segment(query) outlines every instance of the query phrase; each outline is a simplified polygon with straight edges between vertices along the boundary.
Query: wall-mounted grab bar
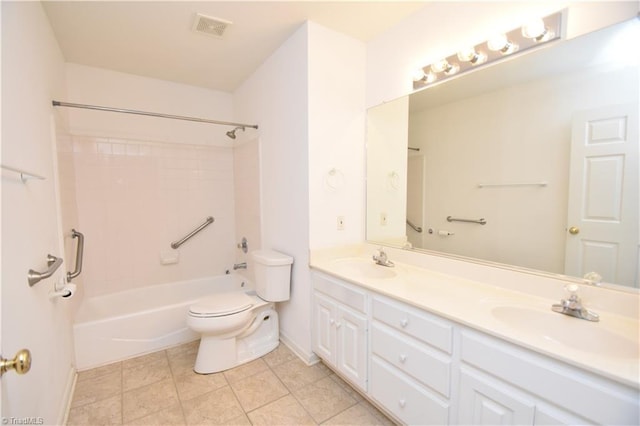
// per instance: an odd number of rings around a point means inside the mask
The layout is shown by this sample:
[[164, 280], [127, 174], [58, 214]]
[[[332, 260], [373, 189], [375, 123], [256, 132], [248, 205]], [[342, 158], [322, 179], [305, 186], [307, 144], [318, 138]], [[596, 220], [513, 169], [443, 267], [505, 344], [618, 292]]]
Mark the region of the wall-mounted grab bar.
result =
[[49, 278], [60, 266], [63, 262], [63, 258], [58, 258], [48, 253], [47, 260], [48, 269], [44, 272], [38, 272], [31, 269], [28, 272], [28, 281], [30, 287], [34, 285], [43, 279]]
[[209, 225], [214, 222], [214, 218], [210, 216], [206, 218], [206, 221], [180, 240], [171, 243], [171, 248], [176, 249], [178, 248], [185, 242], [202, 230]]
[[71, 282], [72, 280], [80, 275], [82, 271], [83, 258], [84, 244], [84, 235], [73, 228], [71, 234], [72, 238], [78, 238], [78, 242], [77, 247], [75, 265], [75, 270], [72, 272], [67, 272], [67, 282]]
[[548, 182], [544, 181], [539, 182], [529, 182], [497, 183], [479, 183], [477, 188], [502, 187], [518, 187], [535, 186], [544, 187], [548, 185]]
[[413, 230], [419, 233], [422, 233], [423, 228], [413, 223], [408, 219], [406, 219], [406, 224], [410, 226]]
[[9, 166], [4, 165], [0, 165], [1, 170], [6, 170], [11, 172], [16, 173], [19, 175], [21, 181], [24, 183], [29, 180], [34, 179], [44, 180], [46, 178], [45, 177], [17, 168]]
[[455, 218], [451, 216], [449, 216], [446, 218], [448, 222], [455, 222], [453, 221], [461, 222], [476, 223], [481, 225], [485, 225], [487, 223], [485, 219], [483, 218], [476, 220], [469, 219]]

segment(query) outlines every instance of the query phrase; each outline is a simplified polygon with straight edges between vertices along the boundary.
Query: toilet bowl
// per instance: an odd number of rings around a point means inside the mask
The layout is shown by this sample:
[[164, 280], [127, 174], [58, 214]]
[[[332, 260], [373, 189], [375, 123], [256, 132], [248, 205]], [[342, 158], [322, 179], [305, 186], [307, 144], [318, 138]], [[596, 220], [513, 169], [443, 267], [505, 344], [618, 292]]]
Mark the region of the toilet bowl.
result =
[[216, 294], [199, 300], [190, 307], [187, 319], [187, 326], [201, 335], [200, 343], [194, 369], [198, 374], [208, 374], [226, 370], [260, 357], [276, 348], [279, 343], [278, 315], [275, 309], [275, 302], [289, 300], [290, 280], [290, 269], [294, 258], [272, 250], [260, 250], [252, 253], [255, 269], [256, 292], [236, 291]]

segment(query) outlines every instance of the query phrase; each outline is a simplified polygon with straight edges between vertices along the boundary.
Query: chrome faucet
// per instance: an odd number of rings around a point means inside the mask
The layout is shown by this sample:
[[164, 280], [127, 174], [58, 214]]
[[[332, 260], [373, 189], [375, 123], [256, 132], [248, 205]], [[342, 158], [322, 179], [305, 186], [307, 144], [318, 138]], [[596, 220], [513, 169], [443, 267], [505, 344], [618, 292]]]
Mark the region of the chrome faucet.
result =
[[599, 315], [588, 310], [582, 306], [581, 301], [577, 294], [578, 288], [576, 284], [566, 285], [565, 289], [569, 292], [570, 295], [568, 299], [562, 299], [560, 304], [553, 304], [551, 308], [553, 311], [578, 318], [595, 322], [599, 321]]
[[243, 263], [238, 263], [233, 265], [233, 269], [235, 270], [240, 269], [247, 269], [247, 263], [245, 262], [241, 262]]
[[388, 259], [387, 254], [383, 251], [382, 247], [378, 249], [379, 254], [377, 256], [373, 254], [373, 260], [374, 260], [376, 264], [387, 267], [393, 267], [395, 266], [393, 262], [389, 260]]

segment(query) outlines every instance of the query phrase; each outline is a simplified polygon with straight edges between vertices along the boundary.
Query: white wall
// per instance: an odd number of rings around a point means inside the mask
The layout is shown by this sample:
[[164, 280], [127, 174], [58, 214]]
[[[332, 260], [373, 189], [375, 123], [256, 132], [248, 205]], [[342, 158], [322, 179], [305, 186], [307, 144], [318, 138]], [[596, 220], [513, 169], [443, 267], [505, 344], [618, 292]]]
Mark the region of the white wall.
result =
[[[229, 93], [103, 69], [68, 63], [66, 67], [67, 85], [67, 99], [58, 99], [72, 103], [87, 104], [209, 119], [221, 121], [232, 121], [233, 107], [233, 97]], [[225, 135], [229, 128], [209, 124], [118, 113], [68, 108], [70, 132], [75, 135], [103, 136], [117, 138], [207, 145], [232, 146], [232, 140]]]
[[310, 281], [308, 265], [309, 249], [309, 196], [308, 179], [309, 173], [308, 144], [309, 136], [308, 113], [308, 25], [304, 24], [234, 92], [235, 116], [238, 121], [257, 123], [260, 127], [260, 168], [262, 219], [262, 248], [278, 250], [294, 257], [290, 302], [279, 303], [281, 337], [305, 358], [311, 358], [310, 323], [309, 309], [310, 299]]
[[[366, 63], [365, 44], [314, 23], [309, 23], [309, 175], [310, 223], [310, 249], [336, 245], [357, 243], [364, 240], [364, 230], [361, 219], [365, 213], [363, 196], [365, 185], [363, 177], [365, 166], [363, 141], [365, 128], [364, 119], [365, 82], [363, 77]], [[344, 218], [344, 230], [337, 230], [337, 216]]]
[[495, 33], [512, 30], [534, 17], [544, 16], [568, 8], [567, 37], [571, 38], [634, 17], [640, 8], [637, 1], [604, 1], [596, 2], [574, 1], [526, 1], [486, 2], [431, 2], [367, 44], [367, 108], [410, 93], [412, 89], [412, 76], [416, 70], [436, 60], [450, 55], [461, 48], [482, 42]]
[[11, 357], [21, 348], [28, 348], [33, 356], [31, 371], [21, 377], [10, 371], [2, 377], [2, 418], [42, 417], [44, 424], [61, 424], [73, 376], [73, 347], [68, 299], [49, 301], [48, 296], [55, 280], [63, 276], [71, 261], [65, 257], [63, 265], [54, 276], [29, 288], [26, 275], [29, 269], [47, 270], [46, 255], [64, 256], [59, 221], [55, 181], [55, 151], [54, 140], [63, 122], [51, 106], [51, 99], [64, 96], [64, 62], [58, 45], [39, 2], [2, 2], [2, 164], [22, 168], [44, 176], [47, 180], [33, 180], [22, 184], [15, 174], [2, 171], [2, 186], [2, 356]]

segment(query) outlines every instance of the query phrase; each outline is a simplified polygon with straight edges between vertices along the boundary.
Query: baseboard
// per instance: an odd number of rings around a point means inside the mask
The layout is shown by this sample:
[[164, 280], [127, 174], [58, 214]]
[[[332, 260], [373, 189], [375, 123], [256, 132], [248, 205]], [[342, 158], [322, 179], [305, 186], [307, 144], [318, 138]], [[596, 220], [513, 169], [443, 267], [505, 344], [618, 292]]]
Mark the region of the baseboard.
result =
[[69, 412], [71, 405], [75, 388], [77, 377], [77, 373], [76, 368], [72, 366], [69, 371], [61, 405], [61, 410], [58, 416], [58, 420], [57, 424], [62, 425], [66, 425], [67, 423]]
[[280, 341], [285, 345], [297, 356], [307, 365], [312, 365], [317, 363], [321, 360], [315, 353], [306, 351], [289, 338], [280, 330]]

